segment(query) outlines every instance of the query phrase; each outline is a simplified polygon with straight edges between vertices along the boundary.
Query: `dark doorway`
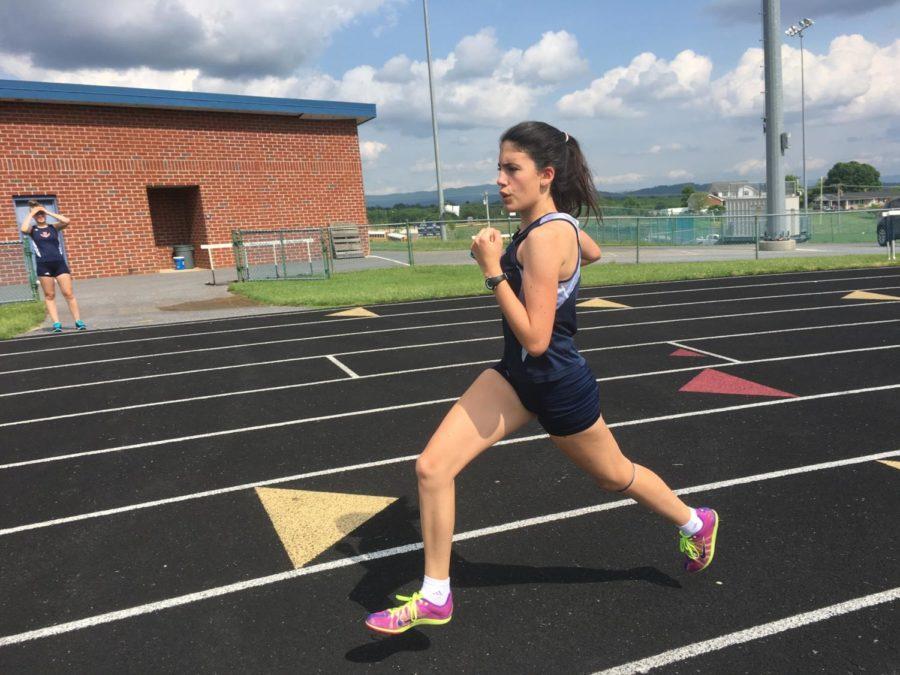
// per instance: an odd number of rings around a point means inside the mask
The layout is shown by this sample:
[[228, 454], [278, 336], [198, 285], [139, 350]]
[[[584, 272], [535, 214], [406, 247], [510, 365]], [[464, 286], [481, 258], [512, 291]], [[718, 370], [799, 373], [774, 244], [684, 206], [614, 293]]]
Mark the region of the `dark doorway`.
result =
[[202, 263], [204, 256], [198, 256], [200, 244], [206, 242], [205, 223], [199, 186], [180, 186], [178, 187], [147, 187], [147, 193], [155, 247], [161, 268], [166, 269], [172, 266], [172, 247], [181, 244], [193, 244], [195, 248], [194, 257], [196, 262]]

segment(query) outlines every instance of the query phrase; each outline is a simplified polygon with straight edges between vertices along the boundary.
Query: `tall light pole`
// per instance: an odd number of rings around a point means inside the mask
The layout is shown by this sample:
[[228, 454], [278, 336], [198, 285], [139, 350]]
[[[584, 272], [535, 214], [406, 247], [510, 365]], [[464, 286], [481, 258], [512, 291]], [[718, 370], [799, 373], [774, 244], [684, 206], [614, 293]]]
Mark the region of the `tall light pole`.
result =
[[801, 63], [801, 116], [802, 138], [802, 174], [804, 198], [804, 212], [808, 217], [808, 203], [806, 169], [805, 134], [805, 87], [804, 64], [803, 32], [815, 23], [809, 18], [803, 18], [799, 23], [791, 26], [785, 33], [791, 37], [799, 37], [800, 41]]
[[764, 63], [765, 83], [767, 208], [768, 214], [766, 232], [768, 240], [776, 240], [783, 232], [783, 215], [785, 208], [785, 190], [783, 158], [787, 145], [788, 136], [783, 133], [781, 37], [780, 20], [780, 0], [762, 0], [763, 12]]
[[[440, 155], [439, 151], [438, 130], [436, 118], [431, 56], [429, 24], [427, 0], [423, 0], [423, 5], [427, 62], [432, 125], [437, 187], [439, 203], [439, 220], [442, 221], [444, 217], [444, 196], [442, 187]], [[442, 238], [444, 238], [444, 228], [442, 227]]]

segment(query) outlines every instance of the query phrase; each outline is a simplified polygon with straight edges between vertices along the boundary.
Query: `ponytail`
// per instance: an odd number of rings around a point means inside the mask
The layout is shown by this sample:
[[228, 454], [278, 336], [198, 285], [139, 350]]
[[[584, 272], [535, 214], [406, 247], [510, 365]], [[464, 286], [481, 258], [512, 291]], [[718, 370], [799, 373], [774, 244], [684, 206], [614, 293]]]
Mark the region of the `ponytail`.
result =
[[550, 186], [552, 199], [559, 210], [579, 218], [584, 213], [589, 217], [591, 210], [601, 219], [600, 209], [590, 170], [576, 139], [546, 123], [533, 121], [528, 121], [517, 124], [509, 129], [501, 136], [500, 143], [509, 142], [528, 154], [535, 163], [539, 170], [551, 166], [555, 169], [555, 176]]

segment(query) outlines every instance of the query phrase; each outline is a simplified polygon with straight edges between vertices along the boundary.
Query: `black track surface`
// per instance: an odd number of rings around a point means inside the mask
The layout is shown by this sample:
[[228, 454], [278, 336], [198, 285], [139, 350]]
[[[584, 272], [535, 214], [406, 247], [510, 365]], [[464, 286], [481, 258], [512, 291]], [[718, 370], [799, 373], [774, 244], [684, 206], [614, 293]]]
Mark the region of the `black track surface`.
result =
[[[11, 340], [0, 350], [0, 672], [595, 672], [900, 587], [900, 471], [868, 456], [900, 459], [897, 401], [900, 396], [900, 303], [842, 300], [853, 289], [900, 296], [900, 268], [886, 268], [583, 289], [582, 298], [601, 297], [629, 305], [629, 310], [581, 310], [578, 343], [600, 381], [603, 412], [627, 456], [657, 471], [674, 488], [696, 488], [684, 500], [714, 506], [723, 517], [716, 559], [707, 571], [689, 578], [681, 570], [673, 528], [648, 512], [600, 490], [562, 456], [534, 423], [476, 460], [457, 480], [457, 532], [509, 524], [509, 528], [457, 542], [451, 571], [458, 609], [451, 624], [375, 640], [361, 626], [365, 613], [390, 605], [392, 593], [417, 590], [423, 558], [419, 550], [348, 564], [348, 557], [420, 542], [413, 460], [452, 402], [500, 351], [498, 310], [488, 296], [369, 307], [378, 318], [338, 319], [323, 311]], [[896, 672], [900, 667], [898, 603], [894, 600], [665, 664], [658, 672]], [[398, 501], [310, 563], [310, 572], [279, 578], [293, 567], [253, 488], [261, 486], [398, 497]], [[714, 369], [796, 395], [790, 400], [678, 391], [704, 369]], [[698, 357], [673, 357], [674, 342], [709, 353]], [[208, 598], [177, 598], [224, 587], [232, 592]], [[613, 507], [574, 517], [566, 511], [603, 504]], [[325, 356], [332, 355], [360, 377], [353, 378]], [[522, 522], [556, 513], [547, 523]], [[134, 608], [133, 616], [104, 615]]]

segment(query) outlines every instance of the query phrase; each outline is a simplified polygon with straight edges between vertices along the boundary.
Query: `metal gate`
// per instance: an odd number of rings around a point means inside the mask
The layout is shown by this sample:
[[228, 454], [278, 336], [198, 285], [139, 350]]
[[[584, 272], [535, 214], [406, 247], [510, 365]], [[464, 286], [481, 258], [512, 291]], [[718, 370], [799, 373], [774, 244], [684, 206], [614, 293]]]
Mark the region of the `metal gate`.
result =
[[233, 230], [232, 241], [238, 281], [247, 281], [279, 279], [326, 279], [330, 277], [331, 267], [326, 235], [323, 228], [313, 227], [273, 230]]
[[18, 241], [0, 242], [0, 304], [15, 302], [38, 300], [37, 281], [32, 260], [32, 254], [29, 239], [22, 242]]

